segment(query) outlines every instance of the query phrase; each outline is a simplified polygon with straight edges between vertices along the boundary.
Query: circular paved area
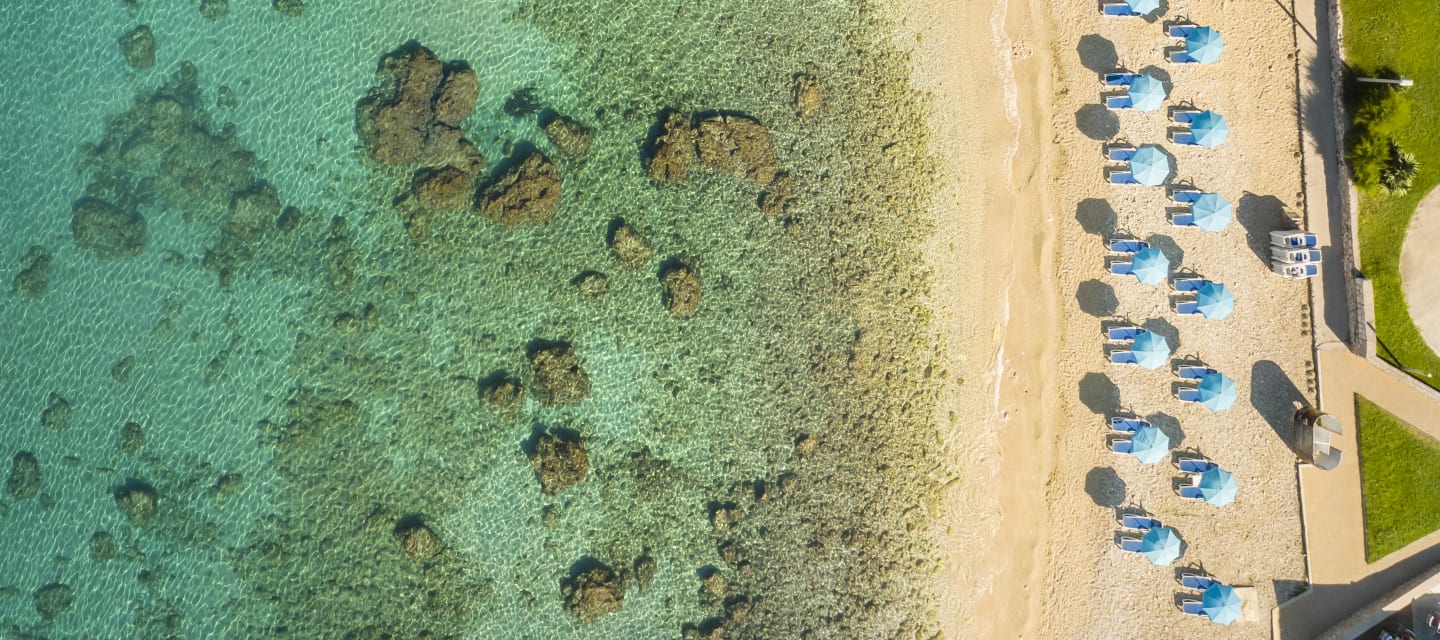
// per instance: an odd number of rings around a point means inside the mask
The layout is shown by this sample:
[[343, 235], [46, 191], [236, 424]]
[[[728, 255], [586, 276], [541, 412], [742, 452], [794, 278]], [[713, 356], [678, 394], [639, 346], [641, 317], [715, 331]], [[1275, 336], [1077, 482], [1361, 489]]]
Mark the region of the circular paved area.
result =
[[1401, 251], [1400, 268], [1403, 289], [1409, 312], [1425, 341], [1435, 353], [1440, 353], [1440, 188], [1433, 190], [1421, 201], [1412, 219]]

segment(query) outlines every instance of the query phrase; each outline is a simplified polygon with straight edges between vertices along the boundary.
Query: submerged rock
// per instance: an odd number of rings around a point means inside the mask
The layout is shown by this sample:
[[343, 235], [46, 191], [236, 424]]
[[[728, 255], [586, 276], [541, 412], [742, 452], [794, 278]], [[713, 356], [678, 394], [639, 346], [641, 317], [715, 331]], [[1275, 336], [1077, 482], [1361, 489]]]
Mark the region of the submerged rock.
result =
[[523, 399], [523, 388], [519, 380], [509, 376], [503, 372], [498, 372], [479, 382], [478, 391], [480, 400], [505, 415], [513, 417], [520, 409]]
[[701, 118], [696, 127], [696, 145], [700, 162], [706, 166], [739, 177], [747, 178], [763, 185], [768, 185], [775, 179], [778, 167], [769, 132], [759, 121], [747, 116], [732, 114], [717, 114]]
[[417, 171], [412, 178], [412, 191], [416, 201], [422, 207], [433, 211], [469, 209], [471, 205], [474, 191], [473, 174], [451, 166], [440, 168], [424, 168]]
[[701, 290], [698, 276], [693, 269], [677, 260], [672, 259], [663, 266], [659, 275], [662, 285], [662, 303], [671, 314], [679, 318], [688, 318], [695, 315], [701, 302]]
[[122, 485], [116, 487], [113, 494], [117, 507], [124, 513], [131, 524], [138, 527], [146, 527], [158, 506], [158, 497], [153, 487], [143, 481], [131, 478]]
[[301, 0], [273, 0], [272, 5], [274, 9], [285, 15], [292, 17], [298, 17], [303, 15], [305, 8], [305, 3]]
[[762, 212], [771, 217], [779, 217], [787, 213], [794, 200], [793, 193], [793, 181], [789, 175], [781, 173], [767, 187], [760, 197], [759, 204]]
[[692, 163], [697, 156], [695, 131], [691, 125], [690, 118], [677, 112], [667, 111], [661, 114], [661, 121], [656, 131], [647, 144], [648, 152], [645, 158], [648, 173], [653, 179], [667, 181], [682, 181], [687, 177]]
[[12, 281], [12, 293], [33, 298], [40, 297], [48, 287], [48, 271], [52, 258], [41, 246], [36, 245], [30, 247], [22, 261], [24, 266]]
[[201, 0], [200, 7], [200, 13], [206, 19], [212, 21], [218, 20], [228, 14], [228, 0]]
[[138, 212], [126, 211], [98, 199], [86, 198], [74, 204], [72, 219], [72, 233], [77, 247], [92, 251], [101, 258], [127, 258], [143, 253], [146, 243], [146, 222]]
[[579, 158], [587, 152], [592, 140], [592, 132], [581, 124], [564, 116], [554, 115], [541, 125], [547, 138], [561, 155], [573, 159]]
[[221, 498], [229, 497], [240, 491], [244, 487], [245, 481], [243, 474], [235, 472], [229, 472], [220, 476], [212, 488], [212, 495]]
[[70, 608], [73, 603], [73, 593], [70, 587], [61, 583], [52, 583], [41, 587], [33, 593], [33, 603], [36, 610], [43, 619], [49, 621]]
[[583, 622], [590, 623], [601, 616], [619, 611], [623, 605], [624, 585], [622, 578], [607, 565], [596, 563], [592, 566], [561, 582], [561, 589], [566, 608]]
[[141, 25], [119, 38], [118, 43], [126, 63], [131, 67], [137, 69], [146, 69], [154, 66], [157, 45], [155, 37], [148, 25]]
[[652, 582], [657, 570], [657, 562], [647, 551], [634, 561], [632, 570], [638, 587], [642, 592], [647, 590]]
[[357, 129], [361, 142], [373, 160], [382, 165], [415, 163], [437, 167], [449, 165], [472, 173], [483, 168], [484, 162], [478, 151], [461, 136], [457, 125], [473, 111], [479, 84], [473, 71], [460, 64], [445, 65], [429, 50], [412, 41], [382, 58], [378, 72], [382, 82], [357, 104]]
[[523, 87], [512, 92], [503, 105], [502, 109], [509, 116], [518, 118], [533, 114], [543, 109], [543, 104], [537, 93], [533, 87]]
[[628, 269], [634, 269], [642, 267], [648, 262], [653, 253], [651, 246], [644, 236], [622, 218], [617, 217], [611, 221], [607, 238], [607, 244], [622, 266]]
[[812, 114], [823, 103], [823, 90], [816, 77], [806, 74], [797, 74], [792, 89], [792, 105], [797, 115], [801, 117], [806, 117]]
[[589, 300], [597, 300], [603, 298], [608, 292], [608, 278], [605, 274], [595, 271], [584, 271], [571, 280], [570, 284], [578, 291], [581, 296]]
[[528, 456], [539, 480], [543, 494], [551, 496], [583, 480], [588, 468], [588, 454], [586, 445], [576, 436], [557, 434], [541, 434], [536, 440], [533, 452]]
[[128, 382], [133, 372], [135, 364], [135, 360], [133, 356], [128, 356], [116, 362], [112, 367], [111, 372], [112, 377], [116, 382], [123, 383]]
[[69, 402], [53, 391], [49, 395], [46, 409], [42, 410], [40, 421], [45, 428], [56, 430], [62, 430], [67, 427], [73, 411]]
[[90, 552], [92, 561], [97, 562], [106, 562], [115, 559], [118, 555], [118, 546], [114, 538], [108, 532], [102, 531], [96, 531], [92, 536], [90, 543]]
[[226, 234], [243, 242], [252, 242], [261, 238], [264, 232], [274, 227], [282, 209], [282, 205], [274, 189], [267, 183], [261, 182], [233, 195], [223, 229]]
[[554, 406], [572, 405], [578, 403], [586, 397], [590, 390], [590, 383], [571, 344], [564, 342], [558, 343], [541, 343], [531, 349], [530, 359], [535, 378], [535, 392], [538, 400], [543, 404]]
[[411, 516], [401, 520], [395, 529], [395, 534], [406, 554], [412, 561], [423, 562], [433, 558], [441, 553], [444, 547], [439, 539], [418, 516]]
[[122, 428], [116, 446], [117, 450], [123, 453], [134, 453], [139, 451], [143, 447], [145, 438], [142, 427], [137, 422], [126, 422]]
[[506, 226], [516, 226], [524, 223], [545, 224], [558, 209], [561, 201], [561, 186], [559, 174], [553, 163], [542, 154], [535, 152], [500, 174], [480, 192], [478, 207], [483, 215]]
[[11, 469], [6, 481], [5, 489], [7, 495], [16, 500], [24, 500], [29, 499], [37, 495], [42, 483], [40, 467], [37, 459], [31, 452], [23, 451], [18, 453], [13, 457]]

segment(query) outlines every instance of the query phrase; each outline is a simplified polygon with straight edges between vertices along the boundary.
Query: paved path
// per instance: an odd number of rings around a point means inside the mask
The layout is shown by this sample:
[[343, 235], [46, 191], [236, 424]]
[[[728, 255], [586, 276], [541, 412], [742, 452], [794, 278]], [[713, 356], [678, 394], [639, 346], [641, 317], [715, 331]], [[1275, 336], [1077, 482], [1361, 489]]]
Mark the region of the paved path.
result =
[[1407, 300], [1424, 302], [1410, 306], [1409, 311], [1422, 336], [1431, 349], [1440, 354], [1440, 304], [1435, 304], [1440, 298], [1440, 187], [1429, 193], [1419, 204], [1410, 223], [1400, 257], [1400, 269], [1404, 293]]

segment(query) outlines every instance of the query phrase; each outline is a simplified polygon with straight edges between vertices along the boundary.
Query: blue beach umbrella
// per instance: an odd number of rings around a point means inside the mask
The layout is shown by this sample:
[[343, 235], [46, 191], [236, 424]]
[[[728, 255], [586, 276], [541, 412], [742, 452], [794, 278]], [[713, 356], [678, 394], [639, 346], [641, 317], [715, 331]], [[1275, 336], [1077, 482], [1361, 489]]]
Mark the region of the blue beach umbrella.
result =
[[1201, 27], [1192, 31], [1185, 39], [1186, 54], [1197, 62], [1206, 64], [1216, 62], [1224, 48], [1223, 40], [1220, 33], [1211, 27]]
[[1210, 110], [1205, 110], [1191, 119], [1190, 129], [1192, 134], [1199, 145], [1212, 149], [1224, 143], [1228, 136], [1229, 129], [1224, 117]]
[[1142, 284], [1155, 285], [1165, 281], [1169, 274], [1170, 263], [1163, 253], [1152, 247], [1136, 252], [1132, 257], [1132, 265], [1131, 272]]
[[1168, 177], [1171, 170], [1169, 159], [1159, 148], [1153, 145], [1143, 145], [1136, 150], [1129, 162], [1130, 169], [1134, 179], [1142, 185], [1153, 186], [1161, 186]]
[[1206, 502], [1216, 506], [1225, 506], [1234, 501], [1238, 486], [1231, 473], [1216, 466], [1212, 466], [1201, 474], [1198, 485], [1201, 496]]
[[1170, 442], [1168, 436], [1154, 426], [1148, 424], [1139, 428], [1131, 438], [1132, 447], [1131, 452], [1142, 464], [1155, 464], [1166, 457], [1170, 449]]
[[1214, 193], [1203, 193], [1194, 200], [1191, 207], [1195, 225], [1203, 230], [1210, 232], [1217, 232], [1223, 230], [1228, 224], [1232, 217], [1232, 211], [1231, 204], [1223, 197]]
[[1138, 364], [1150, 370], [1154, 370], [1164, 365], [1171, 353], [1171, 349], [1164, 337], [1151, 331], [1146, 331], [1141, 333], [1134, 339], [1131, 350], [1135, 357]]
[[1202, 612], [1213, 622], [1224, 625], [1229, 625], [1240, 617], [1243, 602], [1232, 586], [1216, 583], [1206, 589], [1203, 593], [1201, 602]]
[[1226, 410], [1232, 407], [1238, 396], [1236, 386], [1232, 380], [1220, 373], [1212, 373], [1203, 376], [1198, 385], [1199, 402], [1213, 412], [1218, 412]]
[[1233, 295], [1225, 285], [1206, 281], [1196, 292], [1196, 300], [1200, 313], [1208, 319], [1223, 319], [1233, 311], [1234, 301]]
[[1181, 556], [1181, 540], [1174, 530], [1168, 527], [1153, 527], [1141, 538], [1140, 551], [1153, 565], [1162, 566], [1170, 564]]
[[1137, 14], [1144, 15], [1151, 13], [1159, 8], [1160, 0], [1124, 0], [1131, 11]]
[[1167, 97], [1167, 92], [1162, 82], [1147, 74], [1144, 74], [1135, 79], [1128, 88], [1128, 94], [1134, 108], [1142, 112], [1151, 112], [1159, 109]]

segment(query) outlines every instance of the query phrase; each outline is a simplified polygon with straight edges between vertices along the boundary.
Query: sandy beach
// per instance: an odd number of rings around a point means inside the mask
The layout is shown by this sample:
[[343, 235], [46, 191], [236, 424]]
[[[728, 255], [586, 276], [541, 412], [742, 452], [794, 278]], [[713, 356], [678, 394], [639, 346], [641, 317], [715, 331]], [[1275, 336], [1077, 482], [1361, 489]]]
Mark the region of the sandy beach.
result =
[[[950, 336], [948, 357], [964, 383], [953, 388], [937, 419], [950, 426], [946, 449], [964, 471], [952, 483], [942, 530], [941, 621], [948, 638], [1270, 637], [1270, 610], [1298, 591], [1305, 578], [1294, 458], [1283, 441], [1293, 400], [1314, 395], [1306, 288], [1269, 273], [1267, 236], [1302, 210], [1295, 95], [1294, 38], [1290, 18], [1280, 5], [1258, 5], [1241, 12], [1201, 3], [1176, 3], [1156, 19], [1104, 18], [1094, 6], [1000, 0], [962, 9], [919, 1], [901, 38], [914, 37], [918, 86], [936, 96], [933, 151], [947, 160], [947, 190], [936, 206], [940, 232], [930, 248], [938, 328]], [[1174, 207], [1165, 188], [1105, 184], [1105, 143], [1162, 144], [1177, 167], [1169, 181], [1219, 193], [1234, 204], [1236, 218], [1219, 234], [1171, 226], [1165, 212]], [[1240, 399], [1231, 410], [1217, 414], [1175, 399], [1173, 364], [1155, 371], [1111, 365], [1105, 359], [1104, 323], [1127, 319], [1168, 338], [1176, 360], [1201, 362], [1236, 380]], [[1240, 495], [1224, 509], [1178, 498], [1173, 456], [1153, 466], [1109, 452], [1107, 418], [1127, 412], [1147, 418], [1170, 437], [1175, 453], [1208, 458], [1235, 474]], [[1106, 239], [1115, 234], [1146, 240], [1171, 259], [1173, 274], [1224, 282], [1236, 296], [1235, 312], [1220, 321], [1175, 315], [1170, 283], [1152, 287], [1106, 273]], [[1206, 573], [1231, 585], [1256, 587], [1246, 619], [1224, 628], [1181, 612], [1180, 571]], [[1116, 547], [1117, 508], [1146, 512], [1174, 528], [1185, 542], [1184, 555], [1171, 567], [1157, 567]], [[1171, 90], [1164, 109], [1150, 113], [1107, 111], [1101, 102], [1101, 72], [1151, 72]], [[1165, 62], [1165, 49], [1181, 43], [1165, 35], [1162, 23], [1182, 16], [1223, 33], [1227, 49], [1217, 65], [1176, 65]], [[1229, 120], [1232, 136], [1217, 150], [1169, 143], [1170, 108], [1179, 105], [1216, 110]]]

